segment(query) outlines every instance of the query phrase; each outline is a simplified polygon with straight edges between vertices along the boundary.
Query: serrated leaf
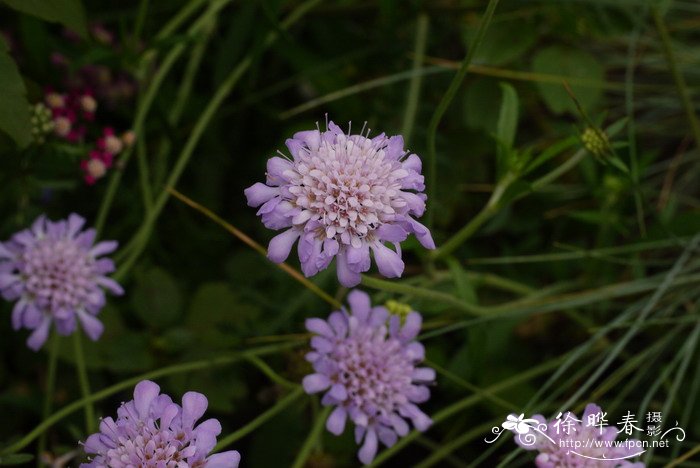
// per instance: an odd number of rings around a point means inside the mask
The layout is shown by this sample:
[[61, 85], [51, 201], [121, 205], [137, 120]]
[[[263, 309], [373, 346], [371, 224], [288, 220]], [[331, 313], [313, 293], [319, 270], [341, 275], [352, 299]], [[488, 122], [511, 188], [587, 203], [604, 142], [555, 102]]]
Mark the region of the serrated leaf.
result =
[[4, 4], [20, 12], [35, 16], [46, 21], [59, 23], [77, 33], [83, 37], [87, 37], [87, 25], [85, 12], [81, 0], [0, 0]]
[[6, 133], [21, 147], [27, 146], [32, 141], [29, 108], [29, 103], [26, 97], [26, 88], [16, 65], [9, 53], [9, 48], [4, 39], [0, 37], [0, 130]]
[[144, 323], [156, 328], [164, 328], [174, 323], [180, 318], [183, 308], [183, 302], [181, 293], [175, 280], [167, 271], [156, 267], [136, 274], [137, 283], [132, 296], [132, 303], [136, 313]]
[[[555, 46], [544, 49], [537, 53], [533, 61], [533, 71], [540, 74], [553, 75], [568, 78], [571, 89], [583, 108], [587, 111], [595, 106], [602, 96], [602, 89], [597, 83], [602, 84], [604, 77], [604, 70], [594, 56], [578, 49]], [[554, 114], [562, 114], [567, 112], [573, 115], [578, 115], [578, 111], [574, 102], [562, 83], [551, 83], [539, 81], [536, 85], [545, 103]]]

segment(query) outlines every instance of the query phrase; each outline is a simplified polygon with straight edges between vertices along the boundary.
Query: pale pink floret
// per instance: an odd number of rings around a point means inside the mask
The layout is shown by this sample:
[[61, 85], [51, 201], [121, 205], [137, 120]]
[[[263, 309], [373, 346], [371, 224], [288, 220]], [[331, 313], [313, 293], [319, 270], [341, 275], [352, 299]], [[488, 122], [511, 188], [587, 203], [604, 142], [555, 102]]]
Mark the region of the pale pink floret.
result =
[[429, 386], [435, 379], [434, 369], [417, 366], [424, 358], [424, 347], [414, 339], [420, 331], [422, 321], [420, 313], [410, 312], [402, 325], [399, 315], [390, 315], [386, 307], [372, 307], [368, 294], [354, 289], [348, 296], [350, 311], [334, 311], [327, 320], [316, 318], [306, 320], [306, 328], [315, 335], [311, 341], [312, 351], [306, 356], [316, 372], [303, 378], [303, 386], [307, 393], [325, 392], [321, 404], [335, 407], [325, 424], [329, 432], [339, 436], [343, 431], [348, 417], [355, 425], [355, 438], [360, 447], [358, 457], [362, 463], [369, 464], [374, 458], [378, 449], [378, 441], [389, 447], [409, 432], [408, 419], [418, 431], [425, 431], [433, 421], [416, 406], [428, 400], [430, 395]]
[[267, 257], [278, 264], [287, 258], [294, 244], [298, 242], [298, 252], [304, 274], [311, 276], [328, 267], [331, 261], [336, 257], [338, 280], [349, 287], [359, 284], [361, 274], [371, 267], [371, 252], [381, 274], [387, 277], [400, 277], [404, 269], [400, 246], [409, 234], [414, 234], [424, 247], [433, 249], [435, 245], [428, 229], [416, 220], [425, 212], [424, 178], [421, 174], [421, 159], [403, 149], [403, 137], [380, 135], [371, 139], [361, 134], [347, 135], [331, 121], [327, 131], [312, 130], [297, 133], [286, 142], [293, 159], [274, 157], [267, 162], [267, 183], [257, 183], [245, 190], [249, 206], [260, 207], [258, 213], [266, 227], [277, 230], [287, 229], [270, 241]]
[[240, 455], [236, 450], [209, 455], [216, 444], [221, 428], [219, 421], [212, 418], [196, 424], [206, 411], [208, 404], [207, 398], [202, 393], [186, 392], [182, 399], [182, 405], [175, 404], [168, 395], [160, 394], [160, 387], [153, 382], [145, 380], [137, 384], [134, 391], [134, 399], [122, 405], [117, 412], [117, 420], [107, 417], [100, 422], [100, 432], [90, 435], [83, 445], [86, 453], [90, 454], [89, 463], [80, 464], [82, 468], [237, 468], [240, 461]]

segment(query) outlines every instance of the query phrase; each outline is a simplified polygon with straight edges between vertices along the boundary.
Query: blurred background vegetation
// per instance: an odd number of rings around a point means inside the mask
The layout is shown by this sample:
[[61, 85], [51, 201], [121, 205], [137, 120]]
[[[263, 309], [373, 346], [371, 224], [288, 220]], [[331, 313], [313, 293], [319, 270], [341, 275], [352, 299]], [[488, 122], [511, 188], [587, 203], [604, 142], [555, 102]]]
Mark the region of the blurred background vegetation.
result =
[[[389, 466], [514, 466], [531, 462], [532, 455], [515, 451], [511, 440], [488, 447], [482, 439], [511, 412], [554, 414], [560, 409], [578, 410], [593, 400], [614, 416], [655, 409], [687, 428], [686, 443], [652, 453], [652, 467], [673, 461], [700, 444], [698, 327], [699, 263], [696, 234], [700, 225], [698, 130], [695, 102], [700, 82], [700, 5], [697, 1], [595, 0], [502, 0], [436, 133], [436, 170], [430, 207], [435, 241], [440, 247], [480, 214], [463, 241], [436, 261], [411, 241], [405, 244], [406, 274], [391, 287], [368, 279], [365, 285], [376, 301], [399, 300], [424, 313], [428, 360], [440, 371], [427, 414], [457, 408], [425, 434], [377, 459]], [[20, 149], [9, 135], [0, 139], [0, 232], [3, 240], [42, 213], [58, 219], [76, 211], [96, 223], [114, 174], [121, 174], [111, 210], [103, 218], [103, 237], [144, 248], [121, 280], [128, 293], [102, 310], [106, 333], [98, 343], [85, 343], [93, 391], [153, 369], [275, 342], [298, 339], [306, 317], [328, 315], [328, 305], [226, 231], [179, 201], [170, 199], [147, 234], [137, 234], [192, 135], [203, 130], [175, 187], [266, 246], [271, 236], [245, 202], [242, 189], [263, 178], [265, 163], [294, 131], [325, 125], [326, 115], [344, 128], [350, 120], [358, 131], [365, 121], [374, 133], [404, 134], [409, 148], [428, 161], [429, 122], [475, 39], [488, 2], [481, 0], [400, 1], [396, 0], [319, 2], [288, 29], [281, 21], [300, 6], [299, 1], [85, 1], [86, 12], [45, 17], [10, 10], [21, 2], [1, 0], [0, 24], [11, 52], [0, 55], [0, 80], [11, 76], [11, 55], [24, 79], [29, 103], [40, 102], [45, 88], [64, 89], [69, 76], [88, 63], [131, 78], [135, 89], [113, 101], [101, 98], [96, 118], [123, 131], [135, 128], [137, 115], [164, 65], [170, 66], [136, 132], [135, 156], [90, 187], [82, 181], [78, 163], [87, 148], [52, 139]], [[211, 411], [231, 434], [274, 404], [287, 392], [249, 361], [158, 379], [171, 395], [195, 389], [208, 395]], [[0, 441], [13, 442], [40, 422], [48, 354], [25, 349], [26, 332], [11, 331], [9, 305], [3, 302], [0, 324]], [[319, 403], [307, 397], [233, 445], [242, 453], [244, 466], [288, 466], [310, 431]], [[340, 439], [327, 434], [306, 463], [315, 467], [356, 465], [354, 441], [349, 429]], [[55, 409], [80, 397], [70, 343], [61, 338]], [[50, 429], [46, 449], [57, 456], [70, 452], [85, 435], [79, 412]], [[302, 346], [263, 358], [274, 372], [295, 383], [308, 371]], [[236, 69], [241, 76], [207, 122], [202, 114]], [[312, 278], [325, 292], [343, 299], [332, 270]], [[97, 414], [111, 415], [128, 390], [98, 402]], [[98, 24], [113, 33], [113, 45], [102, 43], [89, 26]], [[6, 131], [23, 116], [0, 111], [0, 128]], [[188, 7], [192, 12], [173, 30], [161, 31]], [[71, 60], [67, 68], [58, 68], [50, 58], [57, 52]], [[506, 191], [493, 207], [483, 211], [496, 187]], [[84, 37], [66, 35], [66, 25]]]

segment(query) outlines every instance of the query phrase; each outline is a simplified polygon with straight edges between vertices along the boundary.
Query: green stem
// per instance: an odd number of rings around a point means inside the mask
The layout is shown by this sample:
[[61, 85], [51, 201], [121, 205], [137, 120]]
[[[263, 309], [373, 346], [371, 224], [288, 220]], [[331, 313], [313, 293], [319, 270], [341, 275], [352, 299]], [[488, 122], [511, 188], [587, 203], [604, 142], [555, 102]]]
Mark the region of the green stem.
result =
[[195, 126], [189, 136], [167, 180], [166, 185], [155, 201], [153, 208], [145, 220], [141, 228], [136, 234], [140, 239], [125, 262], [120, 267], [117, 273], [121, 278], [131, 268], [144, 249], [147, 241], [158, 217], [169, 198], [171, 188], [175, 187], [181, 175], [212, 118], [239, 80], [252, 64], [254, 59], [261, 50], [267, 48], [278, 38], [280, 30], [286, 30], [300, 19], [321, 0], [307, 0], [295, 9], [282, 23], [279, 29], [270, 32], [266, 37], [260, 50], [255, 50], [250, 53], [240, 62], [219, 87], [205, 109], [199, 117]]
[[327, 406], [316, 418], [314, 425], [312, 429], [304, 443], [293, 464], [293, 468], [303, 468], [312, 450], [321, 436], [326, 421], [332, 408], [331, 406]]
[[246, 359], [250, 362], [255, 366], [266, 376], [273, 382], [282, 387], [289, 389], [294, 389], [298, 388], [298, 384], [291, 382], [284, 378], [276, 372], [265, 362], [261, 359], [256, 356], [250, 356]]
[[435, 206], [435, 190], [437, 178], [436, 136], [438, 127], [444, 114], [454, 98], [466, 75], [475, 53], [483, 39], [491, 21], [499, 0], [489, 0], [489, 1], [473, 42], [469, 45], [467, 54], [461, 65], [437, 107], [429, 123], [427, 131], [428, 159], [428, 182], [427, 187], [429, 208], [427, 214], [427, 226], [430, 230], [433, 225]]
[[673, 50], [670, 36], [664, 20], [657, 8], [652, 8], [652, 14], [656, 27], [657, 31], [662, 42], [664, 54], [670, 71], [672, 75], [688, 120], [690, 124], [692, 133], [695, 140], [696, 146], [700, 146], [700, 123], [696, 114], [690, 93], [684, 77], [678, 66]]
[[128, 379], [87, 396], [64, 407], [45, 419], [29, 433], [18, 441], [0, 451], [0, 455], [6, 455], [14, 453], [24, 448], [59, 421], [78, 410], [119, 392], [130, 388], [142, 380], [151, 380], [170, 375], [199, 370], [208, 369], [233, 363], [253, 355], [260, 356], [270, 354], [301, 345], [304, 341], [277, 344], [253, 349], [211, 359], [202, 360], [165, 367]]
[[415, 121], [418, 105], [423, 75], [419, 72], [422, 68], [426, 48], [429, 25], [429, 18], [424, 12], [417, 17], [414, 50], [414, 54], [412, 67], [413, 75], [409, 85], [401, 133], [404, 139], [405, 145], [409, 145]]
[[[183, 42], [172, 48], [157, 70], [143, 96], [139, 101], [132, 127], [137, 139], [144, 139], [144, 123], [161, 86], [173, 66], [185, 49], [185, 43]], [[124, 171], [133, 153], [133, 147], [127, 149], [118, 159], [120, 170], [114, 171], [98, 212], [95, 224], [95, 228], [99, 236], [105, 224]], [[186, 32], [191, 35], [197, 32], [208, 24], [213, 16], [230, 0], [214, 2], [196, 22]], [[141, 62], [141, 69], [147, 69], [151, 64], [154, 54], [146, 54]]]
[[[58, 355], [60, 340], [58, 334], [54, 331], [51, 335], [49, 346], [49, 355], [47, 381], [42, 410], [42, 420], [46, 419], [51, 413], [54, 396]], [[39, 439], [37, 455], [37, 468], [43, 465], [42, 457], [46, 449], [46, 438], [47, 434], [43, 433]]]
[[149, 6], [149, 0], [141, 0], [138, 8], [136, 20], [134, 25], [133, 36], [134, 45], [137, 46], [142, 33]]
[[297, 386], [294, 390], [266, 411], [244, 426], [231, 434], [219, 440], [216, 446], [214, 447], [213, 452], [218, 452], [244, 437], [271, 419], [300, 398], [304, 394], [303, 387]]
[[[91, 393], [87, 371], [85, 361], [84, 352], [82, 344], [82, 334], [76, 330], [73, 334], [74, 347], [76, 364], [76, 368], [80, 385], [82, 397], [85, 399], [90, 397]], [[94, 406], [91, 401], [85, 407], [86, 433], [91, 434], [95, 432], [95, 415]]]

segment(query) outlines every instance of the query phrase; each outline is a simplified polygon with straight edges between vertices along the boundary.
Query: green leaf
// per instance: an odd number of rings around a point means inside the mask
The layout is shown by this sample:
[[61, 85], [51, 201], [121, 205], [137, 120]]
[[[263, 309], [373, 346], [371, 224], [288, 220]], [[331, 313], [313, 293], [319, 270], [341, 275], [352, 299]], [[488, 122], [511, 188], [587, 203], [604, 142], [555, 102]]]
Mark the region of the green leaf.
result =
[[502, 91], [502, 97], [500, 110], [496, 128], [497, 150], [497, 155], [500, 169], [509, 168], [509, 157], [513, 151], [513, 146], [517, 129], [518, 117], [518, 97], [514, 87], [507, 83], [500, 83]]
[[87, 37], [87, 25], [85, 12], [81, 0], [0, 0], [8, 6], [20, 12], [35, 16], [46, 21], [59, 23], [77, 33], [83, 37]]
[[[537, 38], [536, 23], [518, 18], [517, 19], [501, 20], [488, 29], [473, 58], [473, 62], [499, 66], [512, 61], [523, 55], [535, 42]], [[475, 22], [464, 30], [467, 47], [470, 47], [476, 35], [479, 25]]]
[[500, 93], [497, 83], [493, 80], [488, 78], [475, 78], [469, 85], [465, 93], [464, 105], [463, 109], [464, 121], [469, 128], [477, 130], [484, 130], [488, 133], [493, 134], [496, 128], [498, 119], [498, 111], [494, 103], [499, 101]]
[[141, 318], [143, 322], [155, 328], [164, 328], [174, 323], [180, 318], [183, 308], [183, 299], [177, 283], [171, 275], [163, 269], [155, 267], [136, 274], [137, 285], [133, 292], [132, 303], [136, 314]]
[[[533, 69], [535, 73], [558, 76], [568, 80], [571, 89], [583, 108], [587, 111], [594, 107], [602, 96], [602, 90], [600, 86], [604, 78], [604, 69], [592, 55], [577, 49], [558, 46], [552, 46], [537, 53], [533, 61]], [[563, 83], [547, 83], [542, 81], [535, 83], [545, 103], [554, 114], [562, 114], [566, 112], [578, 116], [578, 111], [573, 100], [564, 87]]]
[[34, 456], [30, 454], [25, 454], [19, 453], [21, 454], [12, 454], [0, 457], [0, 465], [4, 466], [13, 465], [19, 465], [27, 463], [34, 459]]
[[4, 39], [0, 37], [0, 129], [14, 139], [18, 146], [25, 147], [32, 141], [29, 108], [29, 103], [26, 97], [26, 89], [24, 83], [15, 63], [9, 53], [9, 48]]

